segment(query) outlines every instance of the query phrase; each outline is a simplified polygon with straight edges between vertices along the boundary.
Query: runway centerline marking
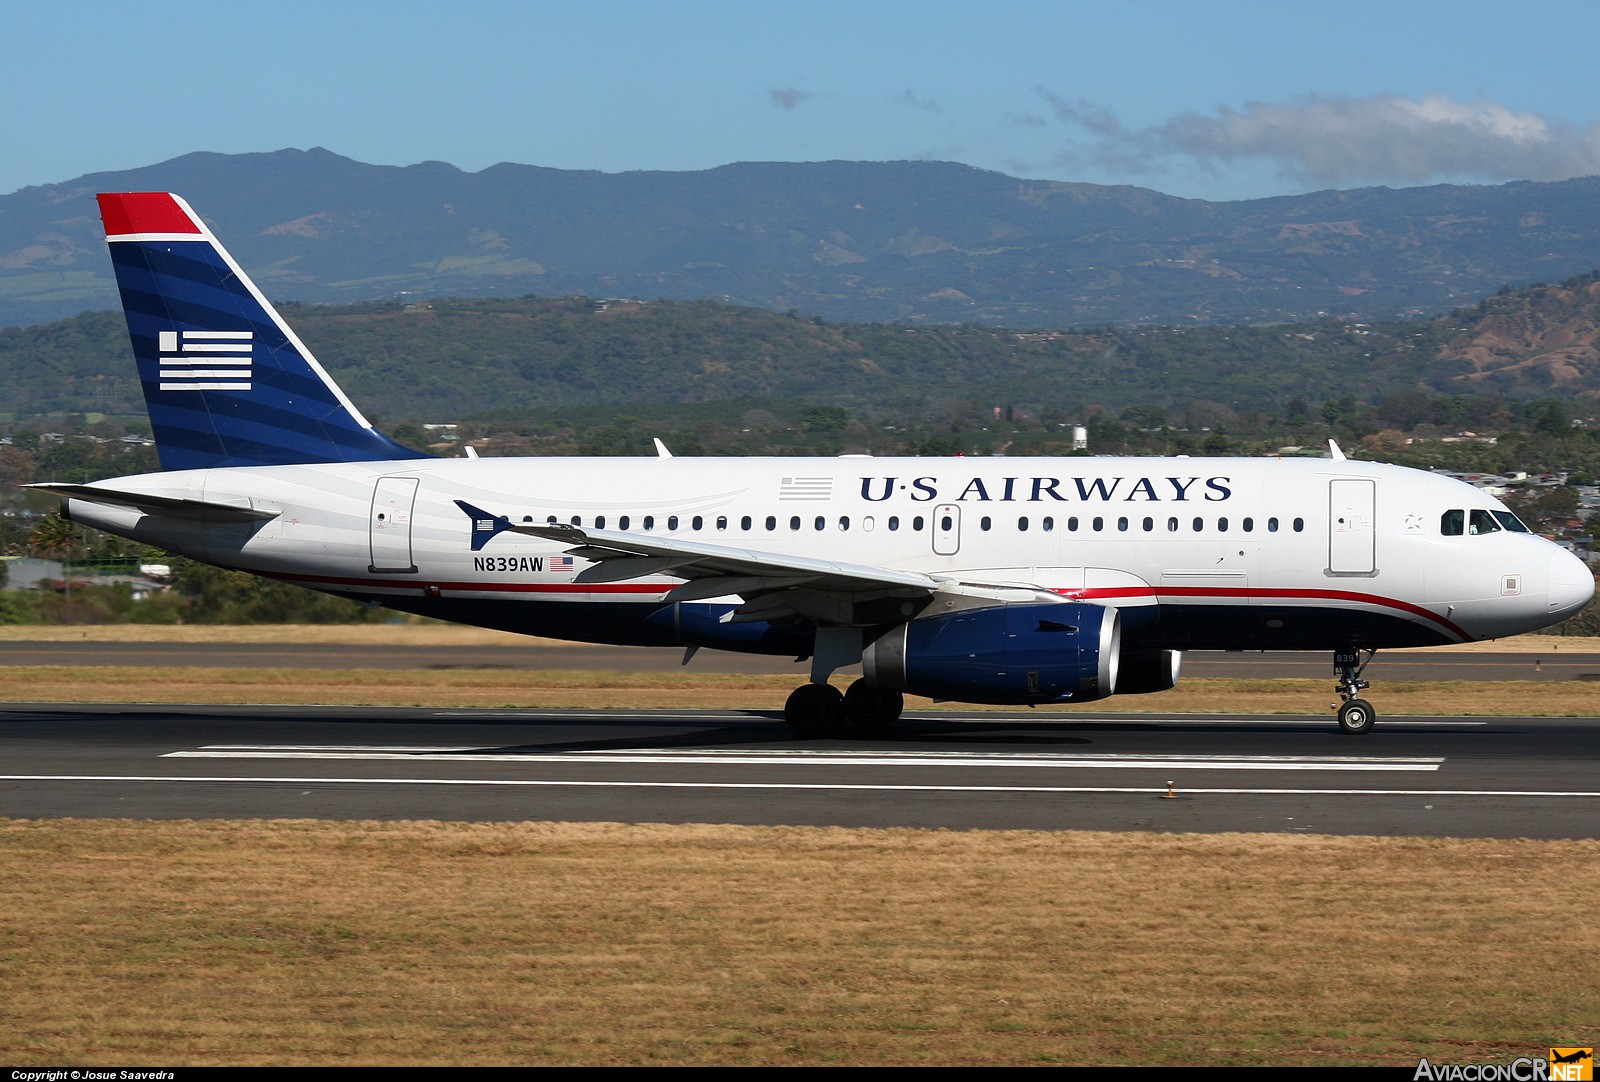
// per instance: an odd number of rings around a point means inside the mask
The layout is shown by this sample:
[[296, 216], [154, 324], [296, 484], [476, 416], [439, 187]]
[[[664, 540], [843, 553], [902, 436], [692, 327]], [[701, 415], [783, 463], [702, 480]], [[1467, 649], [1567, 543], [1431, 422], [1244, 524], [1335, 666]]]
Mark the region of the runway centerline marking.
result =
[[990, 767], [1060, 769], [1260, 770], [1268, 771], [1435, 772], [1445, 762], [1443, 757], [1188, 755], [1101, 753], [936, 752], [781, 750], [766, 751], [639, 749], [549, 752], [496, 751], [477, 746], [207, 745], [197, 750], [165, 753], [162, 758], [373, 760], [571, 764], [818, 766], [933, 767]]

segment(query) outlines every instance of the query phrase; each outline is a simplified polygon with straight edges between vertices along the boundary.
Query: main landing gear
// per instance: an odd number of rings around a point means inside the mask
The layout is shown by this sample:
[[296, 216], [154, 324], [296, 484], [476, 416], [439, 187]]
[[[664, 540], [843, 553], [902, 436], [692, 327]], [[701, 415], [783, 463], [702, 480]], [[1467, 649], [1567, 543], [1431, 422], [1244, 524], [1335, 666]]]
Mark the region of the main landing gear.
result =
[[874, 735], [886, 731], [902, 714], [904, 702], [902, 693], [869, 687], [863, 679], [857, 679], [844, 694], [827, 683], [810, 683], [797, 688], [788, 698], [784, 711], [786, 723], [797, 736], [810, 739], [838, 736], [848, 720], [863, 735]]
[[1360, 660], [1360, 652], [1353, 648], [1335, 650], [1334, 668], [1339, 681], [1335, 689], [1344, 702], [1337, 709], [1337, 721], [1342, 732], [1357, 735], [1369, 732], [1376, 720], [1376, 714], [1370, 703], [1359, 697], [1358, 693], [1371, 685], [1360, 677], [1377, 651], [1369, 648], [1365, 661]]

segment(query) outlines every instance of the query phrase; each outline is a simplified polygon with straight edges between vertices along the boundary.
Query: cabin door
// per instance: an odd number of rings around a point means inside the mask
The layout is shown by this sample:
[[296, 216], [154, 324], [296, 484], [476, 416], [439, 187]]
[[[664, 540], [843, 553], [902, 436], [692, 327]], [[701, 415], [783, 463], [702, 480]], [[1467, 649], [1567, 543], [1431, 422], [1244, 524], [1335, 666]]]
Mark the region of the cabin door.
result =
[[414, 507], [419, 478], [390, 476], [379, 478], [376, 483], [371, 508], [369, 536], [371, 557], [370, 571], [374, 573], [416, 573], [418, 569], [413, 562], [411, 533]]
[[1370, 479], [1334, 479], [1329, 482], [1329, 572], [1333, 574], [1368, 575], [1375, 573], [1375, 481]]

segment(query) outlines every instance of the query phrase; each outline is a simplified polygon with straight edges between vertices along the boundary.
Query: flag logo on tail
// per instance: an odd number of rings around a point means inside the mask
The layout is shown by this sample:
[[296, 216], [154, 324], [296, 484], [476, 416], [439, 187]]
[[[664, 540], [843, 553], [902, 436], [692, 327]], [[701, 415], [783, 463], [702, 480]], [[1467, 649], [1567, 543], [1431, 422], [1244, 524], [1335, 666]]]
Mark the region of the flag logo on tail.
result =
[[160, 391], [249, 391], [252, 385], [253, 333], [249, 331], [187, 331], [163, 330], [158, 333]]

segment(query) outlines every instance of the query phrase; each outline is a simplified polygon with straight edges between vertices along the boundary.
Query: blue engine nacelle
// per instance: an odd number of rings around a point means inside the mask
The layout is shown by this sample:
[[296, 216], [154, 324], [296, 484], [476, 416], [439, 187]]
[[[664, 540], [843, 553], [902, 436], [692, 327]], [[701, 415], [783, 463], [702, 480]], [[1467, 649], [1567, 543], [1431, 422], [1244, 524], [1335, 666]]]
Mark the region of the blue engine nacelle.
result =
[[1005, 604], [916, 619], [898, 626], [869, 645], [863, 653], [864, 676], [870, 686], [946, 700], [1003, 705], [1094, 701], [1115, 692], [1120, 648], [1120, 618], [1118, 610], [1082, 603], [1040, 604]]

